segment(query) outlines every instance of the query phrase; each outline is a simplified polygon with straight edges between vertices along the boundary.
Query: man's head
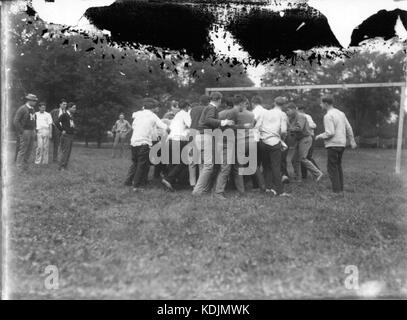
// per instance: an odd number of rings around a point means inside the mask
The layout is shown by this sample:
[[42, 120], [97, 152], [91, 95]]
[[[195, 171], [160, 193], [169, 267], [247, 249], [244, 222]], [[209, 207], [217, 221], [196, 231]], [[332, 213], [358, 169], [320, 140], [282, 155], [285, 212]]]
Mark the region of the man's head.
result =
[[67, 101], [65, 99], [61, 99], [60, 103], [59, 105], [62, 110], [66, 110], [67, 106]]
[[76, 112], [77, 108], [76, 109], [76, 104], [72, 102], [69, 102], [67, 105], [67, 110], [72, 114]]
[[296, 112], [296, 105], [292, 102], [289, 103], [284, 106], [284, 109], [287, 115], [290, 117], [294, 116]]
[[228, 97], [224, 99], [223, 99], [225, 106], [226, 109], [232, 109], [234, 106], [234, 97]]
[[170, 111], [172, 111], [175, 115], [179, 110], [180, 112], [179, 102], [175, 100], [171, 101], [170, 107]]
[[261, 105], [263, 104], [263, 100], [261, 96], [257, 95], [256, 95], [252, 97], [251, 102], [251, 103], [253, 107], [257, 105]]
[[210, 95], [210, 103], [216, 106], [217, 107], [219, 107], [221, 104], [222, 99], [223, 95], [219, 92], [212, 92]]
[[36, 104], [38, 100], [37, 96], [33, 94], [29, 94], [25, 97], [26, 101], [26, 102], [29, 106], [34, 107]]
[[298, 112], [304, 113], [305, 112], [305, 108], [304, 105], [300, 104], [302, 105], [297, 106], [296, 109]]
[[199, 100], [199, 104], [203, 106], [207, 106], [210, 102], [210, 97], [207, 95], [202, 95]]
[[39, 110], [41, 113], [45, 112], [46, 108], [46, 103], [44, 102], [40, 102], [39, 105]]
[[281, 108], [287, 103], [287, 99], [285, 97], [279, 96], [274, 99], [274, 105]]
[[142, 109], [145, 110], [150, 110], [152, 112], [157, 114], [158, 113], [160, 109], [158, 104], [150, 103], [143, 103], [142, 105]]
[[320, 105], [322, 109], [326, 110], [333, 106], [333, 102], [334, 102], [333, 96], [329, 94], [326, 94], [321, 97], [321, 103]]
[[234, 107], [240, 108], [239, 109], [239, 111], [241, 111], [246, 108], [248, 107], [249, 103], [248, 99], [243, 95], [242, 94], [238, 94], [234, 96]]
[[119, 119], [122, 120], [124, 120], [124, 113], [120, 113], [119, 115]]
[[190, 103], [189, 102], [185, 100], [181, 100], [178, 105], [179, 110], [183, 110], [187, 111], [190, 106]]

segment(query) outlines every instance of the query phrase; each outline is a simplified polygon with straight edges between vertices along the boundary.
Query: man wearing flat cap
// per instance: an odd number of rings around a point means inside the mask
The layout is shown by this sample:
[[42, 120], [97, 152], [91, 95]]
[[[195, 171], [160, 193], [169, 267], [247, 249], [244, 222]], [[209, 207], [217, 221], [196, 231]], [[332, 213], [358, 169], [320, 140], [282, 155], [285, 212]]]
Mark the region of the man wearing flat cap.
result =
[[18, 150], [16, 163], [17, 167], [20, 171], [26, 171], [28, 168], [28, 162], [29, 158], [32, 153], [36, 135], [35, 132], [36, 121], [35, 118], [35, 110], [34, 108], [38, 100], [35, 94], [29, 94], [25, 97], [26, 103], [19, 108], [16, 113], [13, 121], [19, 141], [19, 146]]

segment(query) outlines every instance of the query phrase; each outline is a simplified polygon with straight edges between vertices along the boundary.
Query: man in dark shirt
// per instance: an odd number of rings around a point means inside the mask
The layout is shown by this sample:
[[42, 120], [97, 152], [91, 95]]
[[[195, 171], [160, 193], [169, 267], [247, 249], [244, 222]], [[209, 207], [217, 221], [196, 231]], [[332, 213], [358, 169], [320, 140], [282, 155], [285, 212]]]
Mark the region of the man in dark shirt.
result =
[[60, 141], [61, 133], [58, 129], [56, 125], [56, 123], [61, 115], [66, 112], [67, 102], [65, 99], [61, 99], [59, 107], [52, 110], [50, 113], [53, 120], [53, 130], [52, 134], [53, 146], [53, 162], [58, 162], [58, 152], [60, 145]]
[[35, 131], [35, 127], [36, 123], [35, 118], [35, 112], [34, 108], [38, 100], [38, 98], [33, 94], [29, 94], [25, 97], [27, 102], [19, 108], [16, 113], [14, 119], [14, 126], [17, 133], [18, 139], [18, 149], [16, 162], [17, 168], [21, 171], [26, 171], [28, 168], [28, 162], [29, 158], [32, 153], [35, 140], [36, 136]]
[[61, 133], [60, 145], [61, 147], [61, 156], [59, 162], [59, 170], [66, 170], [69, 160], [72, 148], [73, 141], [75, 130], [75, 125], [73, 115], [76, 111], [76, 105], [71, 102], [67, 105], [67, 112], [62, 113], [61, 115], [55, 123], [56, 127]]
[[219, 160], [220, 168], [216, 180], [214, 193], [217, 198], [222, 199], [224, 198], [224, 193], [232, 167], [236, 160], [235, 153], [236, 135], [235, 131], [239, 113], [241, 110], [241, 103], [243, 100], [243, 95], [238, 95], [228, 101], [230, 104], [227, 103], [228, 108], [220, 112], [218, 116], [219, 120], [230, 120], [234, 124], [222, 127], [224, 135], [219, 139], [215, 139], [217, 155], [221, 155], [222, 159]]
[[[202, 95], [199, 100], [199, 103], [190, 110], [191, 124], [190, 130], [191, 134], [191, 139], [195, 139], [195, 134], [197, 131], [199, 123], [199, 120], [204, 109], [210, 102], [210, 97], [207, 95]], [[197, 172], [199, 165], [199, 163], [195, 163], [193, 160], [193, 150], [191, 150], [191, 157], [192, 159], [189, 165], [189, 179], [190, 185], [191, 187], [195, 187], [197, 180]]]
[[302, 181], [300, 173], [300, 165], [302, 164], [313, 176], [318, 182], [323, 175], [321, 171], [307, 158], [308, 152], [312, 144], [312, 132], [310, 128], [307, 120], [304, 114], [298, 112], [294, 104], [290, 103], [287, 107], [290, 120], [289, 129], [294, 135], [296, 140], [296, 144], [294, 149], [294, 153], [292, 159], [292, 163], [294, 170], [294, 174], [296, 182]]
[[196, 136], [195, 141], [196, 142], [201, 155], [203, 155], [203, 163], [198, 180], [193, 191], [193, 195], [200, 195], [208, 190], [210, 181], [214, 167], [214, 157], [215, 147], [213, 141], [213, 136], [212, 131], [214, 129], [228, 125], [233, 125], [233, 121], [227, 120], [218, 120], [218, 108], [221, 104], [222, 98], [222, 94], [219, 92], [212, 92], [210, 96], [210, 104], [204, 108], [201, 115], [198, 125], [199, 134]]

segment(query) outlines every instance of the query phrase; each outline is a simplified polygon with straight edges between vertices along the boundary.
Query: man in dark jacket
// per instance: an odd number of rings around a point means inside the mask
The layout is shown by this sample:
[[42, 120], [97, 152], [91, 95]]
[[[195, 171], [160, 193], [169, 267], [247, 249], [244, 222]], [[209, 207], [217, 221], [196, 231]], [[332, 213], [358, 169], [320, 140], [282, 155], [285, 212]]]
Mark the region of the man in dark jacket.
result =
[[33, 94], [29, 94], [25, 97], [27, 102], [19, 108], [16, 113], [14, 119], [14, 126], [17, 133], [19, 145], [18, 150], [17, 157], [16, 161], [17, 167], [20, 171], [26, 171], [28, 168], [28, 162], [29, 158], [32, 153], [35, 140], [36, 136], [35, 131], [35, 110], [34, 108], [38, 100], [38, 98]]
[[221, 104], [222, 98], [222, 94], [219, 92], [212, 92], [210, 96], [211, 101], [210, 101], [209, 105], [204, 108], [201, 115], [198, 126], [199, 133], [196, 137], [195, 140], [199, 149], [203, 159], [203, 165], [197, 182], [192, 193], [195, 195], [199, 195], [205, 192], [209, 189], [209, 185], [213, 170], [214, 170], [214, 158], [215, 146], [213, 142], [213, 137], [212, 130], [221, 127], [234, 124], [234, 121], [225, 119], [223, 120], [218, 119], [218, 108]]
[[76, 111], [76, 105], [71, 102], [67, 105], [67, 111], [61, 114], [61, 115], [55, 123], [56, 127], [61, 133], [60, 141], [61, 149], [61, 154], [59, 162], [59, 170], [66, 170], [69, 160], [72, 148], [73, 141], [75, 130], [75, 125], [73, 115]]
[[[191, 122], [191, 126], [190, 128], [194, 130], [195, 133], [197, 129], [198, 131], [199, 122], [202, 112], [206, 106], [210, 103], [210, 97], [207, 95], [202, 95], [199, 100], [199, 103], [195, 106], [192, 107], [190, 111]], [[192, 158], [192, 160], [189, 165], [189, 179], [191, 187], [195, 187], [197, 180], [197, 171], [199, 167], [199, 163], [195, 163]], [[195, 139], [194, 135], [193, 137], [192, 135], [191, 139]]]
[[61, 133], [58, 129], [56, 125], [56, 123], [61, 115], [66, 112], [67, 105], [67, 101], [64, 99], [62, 99], [58, 108], [53, 109], [50, 113], [53, 120], [53, 130], [52, 134], [53, 146], [53, 162], [57, 162], [58, 160], [58, 151], [60, 144]]
[[287, 107], [290, 119], [291, 118], [289, 130], [295, 135], [296, 140], [296, 144], [294, 149], [294, 153], [292, 159], [292, 163], [294, 170], [295, 181], [302, 181], [300, 172], [300, 168], [301, 164], [308, 170], [317, 181], [319, 181], [323, 175], [323, 174], [307, 157], [310, 148], [312, 144], [312, 131], [306, 118], [304, 114], [297, 111], [295, 105], [291, 102]]

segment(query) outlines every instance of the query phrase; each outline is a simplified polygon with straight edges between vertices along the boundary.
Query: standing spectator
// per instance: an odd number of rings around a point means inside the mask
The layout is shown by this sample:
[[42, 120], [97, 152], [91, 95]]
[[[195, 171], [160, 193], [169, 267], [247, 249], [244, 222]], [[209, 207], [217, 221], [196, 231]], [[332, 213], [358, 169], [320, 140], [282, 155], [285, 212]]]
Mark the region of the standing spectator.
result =
[[71, 101], [67, 106], [67, 111], [62, 113], [55, 124], [57, 128], [61, 133], [60, 141], [61, 153], [59, 164], [59, 170], [66, 170], [70, 158], [74, 136], [75, 130], [75, 124], [73, 116], [76, 111], [76, 105]]
[[115, 135], [113, 146], [112, 154], [112, 158], [116, 158], [116, 153], [118, 146], [120, 149], [120, 158], [122, 158], [124, 149], [125, 148], [126, 140], [127, 135], [131, 129], [131, 125], [129, 123], [124, 117], [124, 113], [120, 113], [119, 118], [116, 122], [112, 128], [112, 131]]
[[35, 164], [39, 165], [42, 164], [48, 164], [49, 156], [49, 141], [52, 137], [52, 124], [53, 122], [50, 113], [46, 112], [46, 105], [43, 101], [39, 105], [39, 110], [36, 114], [36, 119], [37, 141], [37, 147], [35, 160]]
[[132, 163], [129, 169], [125, 182], [125, 186], [133, 186], [133, 191], [139, 191], [143, 186], [147, 184], [150, 164], [149, 155], [150, 149], [152, 145], [154, 136], [156, 133], [156, 127], [166, 130], [167, 126], [156, 114], [159, 110], [158, 106], [151, 105], [144, 106], [142, 110], [133, 113], [132, 134], [131, 141]]
[[308, 121], [303, 113], [298, 111], [293, 103], [290, 103], [287, 107], [291, 116], [292, 120], [290, 123], [290, 130], [295, 136], [296, 142], [292, 159], [292, 163], [294, 170], [294, 177], [296, 181], [302, 181], [300, 173], [300, 168], [303, 164], [312, 175], [318, 181], [322, 178], [323, 174], [311, 161], [307, 159], [308, 152], [312, 144], [312, 133], [308, 123]]
[[264, 175], [266, 187], [266, 192], [279, 196], [287, 196], [287, 194], [283, 192], [283, 188], [281, 170], [282, 136], [286, 135], [287, 131], [287, 123], [285, 114], [281, 109], [287, 101], [284, 97], [277, 97], [274, 101], [274, 108], [273, 108], [262, 113], [256, 125], [260, 133], [260, 146], [262, 150], [263, 159], [262, 162], [264, 171]]
[[[307, 159], [313, 163], [313, 165], [319, 169], [319, 167], [316, 162], [313, 158], [314, 142], [315, 144], [314, 132], [316, 128], [316, 125], [311, 116], [304, 111], [304, 107], [300, 106], [298, 107], [297, 108], [298, 112], [304, 114], [307, 120], [310, 130], [312, 139], [312, 143], [310, 148], [308, 152]], [[307, 178], [307, 171], [306, 167], [302, 164], [301, 165], [301, 170], [302, 178], [305, 179]]]
[[19, 142], [19, 146], [18, 150], [16, 163], [18, 168], [20, 172], [28, 170], [28, 161], [32, 153], [33, 148], [35, 139], [35, 112], [34, 108], [38, 100], [38, 98], [33, 94], [29, 94], [25, 97], [26, 103], [20, 107], [17, 111], [14, 118], [14, 126], [18, 135]]
[[65, 99], [61, 99], [61, 101], [59, 105], [59, 107], [54, 109], [50, 112], [53, 120], [53, 130], [52, 134], [53, 146], [53, 161], [54, 163], [58, 162], [58, 152], [60, 145], [60, 143], [61, 133], [56, 125], [56, 123], [61, 116], [62, 114], [66, 112], [67, 102]]
[[333, 106], [333, 97], [330, 95], [324, 95], [321, 99], [321, 108], [326, 111], [324, 118], [324, 127], [325, 131], [317, 136], [316, 135], [316, 140], [322, 139], [324, 142], [328, 157], [327, 169], [332, 185], [332, 189], [334, 193], [340, 193], [344, 191], [344, 186], [342, 164], [342, 158], [346, 145], [348, 139], [352, 148], [353, 149], [357, 147], [354, 137], [352, 128], [345, 114]]
[[168, 138], [169, 145], [170, 159], [169, 173], [162, 180], [162, 182], [168, 189], [173, 190], [173, 186], [177, 180], [183, 173], [187, 171], [188, 165], [183, 162], [182, 156], [182, 152], [185, 147], [189, 143], [188, 136], [188, 130], [191, 125], [191, 118], [189, 113], [187, 111], [190, 104], [185, 101], [181, 101], [179, 104], [180, 111], [175, 115], [169, 127], [170, 131]]
[[233, 121], [227, 119], [223, 120], [218, 119], [218, 108], [221, 104], [222, 100], [222, 94], [219, 92], [212, 92], [210, 96], [210, 102], [208, 106], [203, 109], [198, 126], [199, 133], [195, 138], [203, 160], [203, 165], [197, 182], [192, 193], [194, 195], [200, 195], [209, 189], [210, 180], [214, 169], [214, 158], [215, 146], [214, 146], [212, 130], [221, 127], [228, 125], [234, 125]]

